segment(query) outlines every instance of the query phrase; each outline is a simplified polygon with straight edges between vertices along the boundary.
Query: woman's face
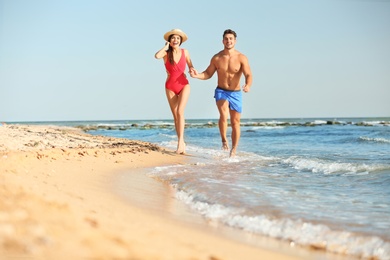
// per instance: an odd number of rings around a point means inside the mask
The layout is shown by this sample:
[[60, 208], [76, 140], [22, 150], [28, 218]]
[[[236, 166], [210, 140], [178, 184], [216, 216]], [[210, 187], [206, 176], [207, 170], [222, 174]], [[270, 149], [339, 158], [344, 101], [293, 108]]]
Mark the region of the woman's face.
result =
[[173, 47], [182, 45], [181, 44], [181, 36], [173, 34], [174, 35], [171, 35], [169, 40], [170, 44]]

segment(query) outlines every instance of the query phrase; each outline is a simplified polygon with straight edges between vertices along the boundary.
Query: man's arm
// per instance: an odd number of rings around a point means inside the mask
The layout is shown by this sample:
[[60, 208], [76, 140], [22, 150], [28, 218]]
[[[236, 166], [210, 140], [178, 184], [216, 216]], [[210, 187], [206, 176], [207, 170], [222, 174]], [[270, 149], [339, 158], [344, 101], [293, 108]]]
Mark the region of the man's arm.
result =
[[211, 78], [214, 74], [216, 70], [216, 66], [214, 64], [214, 56], [211, 60], [209, 65], [206, 70], [201, 73], [199, 73], [194, 69], [193, 69], [191, 74], [190, 72], [191, 77], [196, 78], [203, 80], [206, 80]]
[[245, 78], [245, 84], [243, 87], [243, 91], [245, 92], [249, 92], [250, 88], [252, 84], [252, 74], [251, 70], [247, 57], [244, 55], [242, 55], [242, 68], [243, 74]]

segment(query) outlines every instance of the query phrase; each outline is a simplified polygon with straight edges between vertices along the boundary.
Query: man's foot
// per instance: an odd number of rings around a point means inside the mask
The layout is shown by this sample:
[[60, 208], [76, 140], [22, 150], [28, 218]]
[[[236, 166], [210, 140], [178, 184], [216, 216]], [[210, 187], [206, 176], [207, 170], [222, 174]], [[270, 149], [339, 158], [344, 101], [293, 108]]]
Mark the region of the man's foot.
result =
[[221, 149], [225, 151], [228, 151], [229, 149], [229, 147], [228, 142], [222, 142], [222, 148]]
[[177, 154], [185, 154], [185, 147], [186, 149], [185, 145], [186, 146], [184, 142], [183, 143], [179, 143], [176, 151]]
[[230, 152], [230, 157], [234, 157], [236, 154], [236, 147], [233, 147]]

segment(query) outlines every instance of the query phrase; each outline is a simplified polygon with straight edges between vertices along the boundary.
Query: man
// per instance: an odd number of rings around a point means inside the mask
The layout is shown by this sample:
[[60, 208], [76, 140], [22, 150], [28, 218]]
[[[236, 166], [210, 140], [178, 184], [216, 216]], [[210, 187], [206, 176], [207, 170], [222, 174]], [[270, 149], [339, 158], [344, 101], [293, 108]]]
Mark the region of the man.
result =
[[252, 84], [252, 73], [246, 56], [235, 49], [236, 40], [237, 34], [232, 30], [229, 29], [224, 31], [223, 36], [223, 41], [224, 49], [213, 56], [207, 69], [201, 73], [198, 73], [194, 68], [190, 73], [191, 77], [206, 80], [211, 78], [217, 70], [218, 81], [218, 85], [215, 91], [215, 97], [220, 116], [219, 121], [219, 129], [222, 141], [222, 149], [229, 151], [229, 145], [226, 136], [228, 126], [227, 121], [230, 113], [230, 118], [232, 130], [231, 139], [232, 137], [232, 147], [230, 151], [230, 157], [235, 156], [240, 136], [240, 118], [242, 110], [242, 94], [240, 84], [240, 79], [243, 74], [245, 78], [245, 83], [242, 87], [244, 92], [249, 92]]

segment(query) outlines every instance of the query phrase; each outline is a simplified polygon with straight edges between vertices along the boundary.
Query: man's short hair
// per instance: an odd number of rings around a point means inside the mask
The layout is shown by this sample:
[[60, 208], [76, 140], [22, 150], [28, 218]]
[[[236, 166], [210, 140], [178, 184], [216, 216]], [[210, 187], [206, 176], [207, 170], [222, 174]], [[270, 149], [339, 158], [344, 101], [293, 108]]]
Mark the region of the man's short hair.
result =
[[233, 34], [236, 39], [237, 37], [237, 36], [236, 32], [230, 29], [228, 29], [224, 31], [223, 36], [223, 37], [227, 34]]

